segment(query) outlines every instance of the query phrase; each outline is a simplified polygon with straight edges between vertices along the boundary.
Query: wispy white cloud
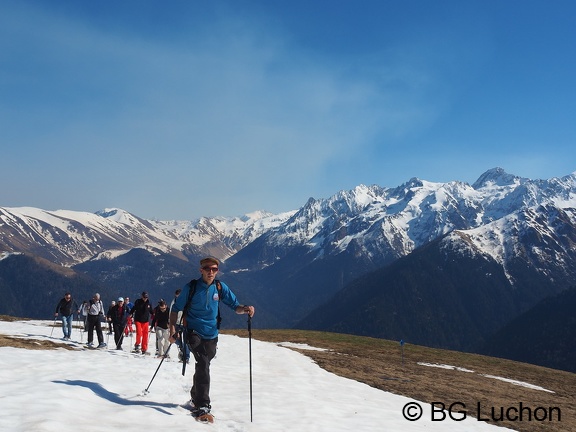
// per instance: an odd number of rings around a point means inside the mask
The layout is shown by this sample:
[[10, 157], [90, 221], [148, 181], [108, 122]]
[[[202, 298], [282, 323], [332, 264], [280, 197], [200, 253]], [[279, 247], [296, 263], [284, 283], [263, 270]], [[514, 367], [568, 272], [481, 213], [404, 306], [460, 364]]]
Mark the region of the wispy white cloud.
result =
[[[208, 12], [189, 2], [175, 3], [174, 8], [155, 21], [153, 7], [146, 3], [132, 14], [126, 13], [130, 5], [104, 11], [93, 5], [90, 14], [74, 3], [63, 2], [56, 7], [33, 1], [5, 2], [0, 5], [0, 134], [11, 147], [0, 159], [0, 180], [20, 178], [20, 187], [3, 192], [3, 205], [28, 205], [88, 210], [106, 206], [123, 207], [143, 216], [178, 218], [203, 215], [233, 215], [258, 209], [285, 211], [301, 206], [309, 196], [322, 197], [361, 183], [384, 182], [387, 187], [414, 176], [439, 181], [438, 174], [457, 178], [456, 173], [470, 170], [471, 162], [463, 163], [463, 147], [474, 141], [479, 149], [474, 164], [491, 159], [481, 145], [486, 139], [484, 124], [476, 120], [472, 96], [488, 99], [481, 91], [471, 91], [498, 47], [482, 7], [464, 8], [429, 18], [411, 12], [403, 18], [402, 11], [381, 7], [382, 23], [368, 33], [379, 39], [355, 51], [353, 36], [363, 28], [349, 28], [350, 46], [342, 51], [336, 44], [323, 51], [318, 43], [307, 45], [304, 34], [254, 6], [248, 13], [233, 7], [214, 7]], [[45, 190], [67, 191], [55, 194], [35, 191], [40, 183]], [[379, 32], [392, 24], [396, 30]], [[493, 165], [479, 167], [478, 175]], [[330, 27], [329, 15], [321, 24]], [[464, 106], [468, 117], [459, 116]], [[390, 22], [401, 18], [403, 25]], [[212, 186], [218, 193], [206, 193]]]
[[[199, 30], [191, 29], [177, 45], [165, 41], [111, 32], [37, 9], [34, 14], [20, 11], [19, 24], [4, 29], [5, 36], [17, 37], [21, 51], [9, 53], [10, 72], [5, 72], [13, 82], [24, 76], [7, 103], [18, 105], [18, 96], [27, 100], [14, 112], [8, 129], [21, 127], [25, 131], [33, 123], [42, 136], [32, 133], [29, 139], [57, 158], [51, 163], [73, 173], [106, 171], [125, 172], [145, 188], [154, 180], [146, 176], [140, 177], [140, 171], [172, 169], [171, 176], [193, 196], [204, 188], [202, 177], [207, 173], [226, 201], [246, 201], [246, 209], [263, 206], [279, 192], [303, 199], [310, 192], [302, 192], [303, 187], [322, 181], [326, 164], [363, 149], [378, 131], [393, 130], [407, 118], [421, 115], [417, 107], [408, 105], [393, 87], [401, 76], [389, 77], [347, 73], [347, 67], [314, 58], [314, 53], [305, 52], [292, 45], [289, 34], [245, 18], [226, 16]], [[199, 167], [200, 181], [186, 182], [190, 166]], [[389, 71], [395, 67], [382, 59], [376, 67]], [[219, 212], [225, 211], [227, 203], [221, 202]]]

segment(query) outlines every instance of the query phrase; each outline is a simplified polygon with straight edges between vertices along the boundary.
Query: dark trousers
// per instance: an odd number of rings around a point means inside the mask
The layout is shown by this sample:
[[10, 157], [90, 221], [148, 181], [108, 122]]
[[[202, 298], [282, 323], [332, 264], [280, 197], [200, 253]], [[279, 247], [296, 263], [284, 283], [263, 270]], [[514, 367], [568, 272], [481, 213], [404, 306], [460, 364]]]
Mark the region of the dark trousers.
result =
[[100, 315], [88, 315], [87, 319], [88, 331], [88, 343], [92, 343], [94, 336], [94, 330], [96, 330], [98, 341], [100, 345], [104, 340], [101, 325], [100, 319]]
[[122, 343], [124, 336], [124, 332], [126, 325], [126, 323], [113, 323], [114, 338], [116, 346], [117, 349], [121, 349]]
[[188, 331], [187, 343], [195, 359], [195, 371], [193, 379], [193, 385], [190, 393], [192, 401], [196, 407], [210, 407], [210, 366], [211, 360], [216, 356], [218, 338], [208, 340], [202, 339], [195, 333]]

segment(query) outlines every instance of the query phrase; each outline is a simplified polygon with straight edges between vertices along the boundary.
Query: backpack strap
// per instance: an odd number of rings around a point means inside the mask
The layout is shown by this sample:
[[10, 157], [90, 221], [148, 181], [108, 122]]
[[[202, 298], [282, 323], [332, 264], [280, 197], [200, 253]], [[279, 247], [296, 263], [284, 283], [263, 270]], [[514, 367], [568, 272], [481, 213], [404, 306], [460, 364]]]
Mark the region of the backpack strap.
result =
[[196, 289], [197, 280], [196, 279], [192, 279], [187, 285], [189, 286], [189, 292], [186, 303], [183, 310], [181, 320], [182, 320], [181, 325], [182, 325], [186, 328], [186, 317], [191, 304], [192, 298], [195, 293]]
[[[191, 305], [192, 299], [195, 293], [196, 289], [197, 281], [196, 279], [192, 279], [188, 284], [189, 288], [190, 287], [187, 299], [187, 301], [183, 310], [182, 317], [183, 325], [186, 326], [186, 322], [185, 322], [188, 311]], [[217, 329], [220, 329], [220, 325], [222, 320], [220, 312], [220, 302], [222, 290], [221, 284], [219, 280], [215, 280], [215, 282], [218, 294], [218, 306], [217, 325]]]
[[221, 284], [219, 280], [215, 280], [216, 285], [218, 294], [218, 306], [217, 325], [217, 329], [220, 329], [221, 322], [222, 320], [220, 312], [220, 302], [222, 294], [222, 288]]

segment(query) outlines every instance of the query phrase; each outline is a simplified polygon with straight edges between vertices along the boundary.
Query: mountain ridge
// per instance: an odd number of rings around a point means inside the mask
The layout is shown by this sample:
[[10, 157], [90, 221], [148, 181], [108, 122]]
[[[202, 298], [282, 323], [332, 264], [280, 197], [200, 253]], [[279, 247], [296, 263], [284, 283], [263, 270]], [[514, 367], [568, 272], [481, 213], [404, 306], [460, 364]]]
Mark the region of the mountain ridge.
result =
[[[95, 213], [0, 207], [0, 252], [29, 254], [72, 269], [91, 278], [103, 293], [111, 295], [128, 291], [131, 295], [145, 289], [161, 298], [171, 298], [174, 289], [193, 276], [199, 259], [208, 253], [222, 259], [220, 276], [232, 285], [241, 299], [248, 299], [257, 306], [262, 325], [273, 328], [300, 326], [310, 321], [309, 316], [334, 317], [321, 306], [328, 304], [362, 280], [367, 285], [356, 290], [373, 293], [378, 299], [396, 295], [386, 287], [409, 287], [414, 294], [429, 299], [437, 309], [449, 313], [440, 302], [432, 302], [434, 291], [443, 288], [429, 281], [435, 278], [446, 281], [453, 293], [453, 298], [442, 297], [466, 326], [458, 330], [456, 320], [448, 327], [427, 308], [427, 325], [459, 335], [451, 339], [430, 334], [419, 343], [449, 348], [475, 350], [497, 329], [541, 300], [567, 289], [574, 282], [576, 263], [576, 173], [545, 180], [532, 180], [509, 174], [500, 167], [485, 171], [472, 185], [459, 181], [440, 183], [413, 178], [394, 188], [360, 185], [350, 190], [342, 190], [325, 199], [311, 198], [299, 209], [278, 214], [259, 211], [238, 217], [204, 217], [191, 221], [167, 221], [145, 220], [118, 208], [108, 208]], [[413, 335], [414, 329], [405, 322], [394, 323], [373, 312], [369, 319], [383, 324], [374, 326], [371, 336], [390, 337], [396, 328]], [[473, 298], [485, 305], [478, 308], [488, 315], [491, 307], [498, 311], [494, 324], [483, 329], [474, 313]], [[342, 312], [362, 321], [362, 305], [353, 303]], [[330, 329], [340, 321], [354, 329], [354, 320], [341, 320], [314, 323]], [[404, 319], [426, 324], [413, 307]], [[497, 274], [504, 278], [494, 291], [491, 276]], [[514, 293], [502, 308], [497, 303], [498, 297]], [[242, 325], [235, 316], [229, 316], [226, 325]], [[485, 276], [476, 272], [488, 263], [491, 269]], [[406, 265], [402, 278], [391, 269]], [[384, 281], [370, 276], [377, 272], [383, 272]], [[452, 269], [453, 275], [442, 274], [439, 269]], [[482, 296], [466, 289], [474, 285]], [[439, 261], [450, 258], [455, 265]], [[436, 265], [420, 267], [425, 262]]]

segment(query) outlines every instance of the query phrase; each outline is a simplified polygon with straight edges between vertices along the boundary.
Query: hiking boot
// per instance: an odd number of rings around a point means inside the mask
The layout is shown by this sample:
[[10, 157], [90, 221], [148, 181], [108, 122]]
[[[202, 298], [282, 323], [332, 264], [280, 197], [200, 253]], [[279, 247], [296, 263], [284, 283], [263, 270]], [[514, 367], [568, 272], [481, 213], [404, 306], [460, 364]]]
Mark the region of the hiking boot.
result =
[[193, 407], [191, 411], [193, 416], [197, 421], [205, 423], [212, 423], [214, 422], [214, 418], [210, 411], [210, 407], [209, 406], [207, 407]]
[[101, 343], [96, 347], [99, 348], [103, 348], [107, 346], [107, 344], [103, 342]]
[[190, 405], [191, 407], [190, 409], [193, 417], [198, 417], [201, 415], [205, 414], [210, 413], [210, 407], [196, 407], [192, 401], [190, 401]]

